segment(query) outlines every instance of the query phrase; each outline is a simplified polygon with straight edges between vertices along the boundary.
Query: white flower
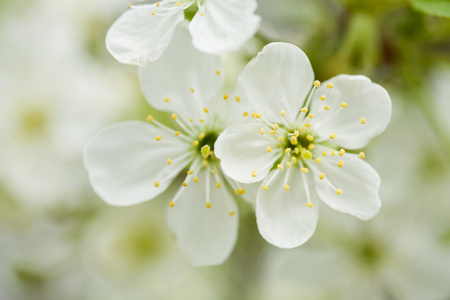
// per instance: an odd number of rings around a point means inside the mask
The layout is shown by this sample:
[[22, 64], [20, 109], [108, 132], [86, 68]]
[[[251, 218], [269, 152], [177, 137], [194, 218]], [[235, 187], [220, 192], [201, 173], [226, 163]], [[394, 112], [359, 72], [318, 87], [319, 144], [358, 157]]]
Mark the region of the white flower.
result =
[[248, 183], [264, 180], [256, 200], [256, 214], [259, 231], [268, 242], [283, 248], [297, 247], [307, 241], [313, 235], [318, 219], [318, 198], [334, 209], [352, 215], [364, 220], [370, 219], [378, 212], [380, 205], [378, 190], [380, 182], [378, 174], [370, 165], [363, 161], [364, 153], [355, 154], [346, 152], [343, 148], [354, 149], [363, 147], [375, 136], [381, 133], [388, 124], [391, 113], [391, 102], [388, 94], [383, 88], [363, 76], [339, 75], [322, 84], [314, 80], [313, 70], [307, 57], [301, 50], [293, 45], [284, 43], [275, 43], [267, 45], [244, 70], [242, 82], [244, 91], [251, 106], [260, 114], [262, 122], [231, 127], [222, 133], [216, 142], [216, 154], [226, 175], [238, 181]]
[[194, 46], [199, 50], [206, 53], [218, 55], [238, 50], [240, 46], [254, 35], [259, 26], [260, 18], [254, 14], [257, 4], [255, 0], [204, 0], [200, 1], [186, 0], [182, 1], [170, 0], [164, 0], [158, 3], [141, 5], [129, 5], [130, 8], [119, 17], [109, 30], [106, 37], [106, 45], [109, 51], [119, 62], [143, 66], [149, 61], [156, 61], [163, 53], [170, 41], [177, 25], [185, 19], [184, 10], [196, 8], [191, 5], [197, 5], [198, 10], [190, 23], [189, 28], [193, 41]]
[[144, 94], [151, 105], [160, 110], [173, 112], [172, 117], [182, 130], [174, 130], [149, 117], [148, 122], [131, 121], [114, 124], [104, 129], [87, 144], [85, 149], [84, 160], [94, 190], [106, 202], [112, 205], [127, 206], [150, 200], [165, 191], [183, 170], [188, 170], [183, 183], [170, 203], [169, 225], [176, 237], [177, 243], [194, 265], [208, 265], [221, 263], [228, 257], [234, 246], [236, 240], [238, 223], [237, 208], [229, 188], [232, 187], [235, 193], [243, 194], [245, 190], [222, 174], [218, 160], [214, 156], [214, 144], [220, 132], [233, 122], [244, 117], [245, 105], [237, 93], [238, 89], [229, 96], [221, 93], [224, 77], [219, 58], [200, 53], [193, 48], [188, 31], [184, 28], [179, 28], [166, 52], [161, 59], [145, 68], [139, 68], [140, 83]]

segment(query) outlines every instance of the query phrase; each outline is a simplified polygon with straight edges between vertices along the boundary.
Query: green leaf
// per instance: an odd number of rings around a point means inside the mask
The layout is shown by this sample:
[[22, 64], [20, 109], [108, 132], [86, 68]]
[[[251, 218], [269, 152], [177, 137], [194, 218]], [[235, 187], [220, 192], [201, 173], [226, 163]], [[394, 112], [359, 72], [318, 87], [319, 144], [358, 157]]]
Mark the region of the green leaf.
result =
[[415, 9], [427, 14], [441, 17], [450, 18], [450, 0], [413, 0], [412, 5]]

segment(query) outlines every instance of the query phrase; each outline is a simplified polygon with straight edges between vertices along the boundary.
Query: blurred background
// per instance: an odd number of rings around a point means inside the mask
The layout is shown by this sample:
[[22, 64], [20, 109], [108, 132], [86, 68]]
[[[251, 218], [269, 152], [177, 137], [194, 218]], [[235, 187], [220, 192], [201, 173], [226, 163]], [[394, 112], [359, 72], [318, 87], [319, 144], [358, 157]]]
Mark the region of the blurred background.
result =
[[168, 192], [149, 202], [126, 208], [108, 206], [93, 193], [82, 160], [83, 145], [103, 127], [119, 120], [144, 120], [150, 113], [163, 120], [171, 119], [148, 106], [139, 89], [135, 67], [120, 64], [107, 53], [104, 44], [106, 31], [128, 4], [123, 0], [69, 1], [41, 0], [0, 1], [0, 300], [119, 299], [263, 299], [404, 299], [449, 300], [450, 296], [450, 21], [450, 1], [434, 0], [258, 0], [262, 23], [259, 33], [238, 52], [224, 57], [226, 72], [231, 83], [248, 61], [269, 41], [285, 41], [294, 43], [304, 50], [311, 60], [317, 79], [324, 80], [341, 73], [366, 75], [387, 89], [393, 101], [393, 117], [386, 131], [364, 149], [367, 159], [381, 175], [382, 210], [373, 220], [364, 222], [322, 206], [318, 229], [310, 241], [297, 249], [285, 250], [269, 245], [259, 236], [253, 210], [248, 203], [240, 202], [240, 225], [238, 242], [230, 258], [221, 266], [194, 268], [182, 257], [170, 235], [166, 222]]

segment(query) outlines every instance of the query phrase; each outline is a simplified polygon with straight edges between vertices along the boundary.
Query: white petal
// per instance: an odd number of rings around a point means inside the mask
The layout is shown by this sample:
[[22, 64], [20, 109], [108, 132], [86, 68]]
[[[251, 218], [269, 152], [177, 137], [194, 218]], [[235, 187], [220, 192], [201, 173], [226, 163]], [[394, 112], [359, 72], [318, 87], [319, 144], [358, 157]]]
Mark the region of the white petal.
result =
[[[186, 160], [174, 161], [187, 151], [187, 147], [177, 139], [153, 126], [144, 122], [132, 121], [114, 124], [105, 128], [89, 141], [84, 150], [84, 163], [89, 173], [89, 177], [92, 185], [97, 194], [106, 202], [112, 205], [126, 206], [152, 199], [167, 189], [173, 179], [187, 164]], [[167, 162], [169, 157], [174, 162], [169, 166]], [[155, 137], [159, 135], [163, 139], [157, 142]], [[153, 186], [156, 181], [160, 182], [159, 187]], [[162, 178], [168, 178], [163, 183]]]
[[[206, 197], [207, 181], [206, 177], [212, 175], [201, 172], [198, 176], [200, 180], [196, 183], [192, 182], [182, 189], [185, 189], [175, 203], [174, 207], [169, 208], [169, 226], [175, 236], [177, 243], [182, 251], [194, 265], [214, 265], [223, 263], [228, 257], [233, 249], [237, 238], [238, 220], [237, 207], [230, 193], [224, 186], [217, 188], [215, 180], [210, 176], [209, 188], [209, 196], [211, 207], [206, 208]], [[231, 210], [235, 215], [230, 215]]]
[[[316, 181], [316, 191], [321, 200], [335, 210], [353, 215], [363, 220], [368, 220], [377, 214], [380, 208], [381, 204], [378, 193], [380, 182], [380, 178], [377, 172], [367, 163], [356, 155], [347, 153], [342, 156], [337, 155], [333, 157], [329, 154], [323, 158], [319, 164], [315, 164], [314, 173], [314, 177]], [[325, 179], [319, 181], [319, 175], [322, 171], [325, 175]], [[341, 159], [344, 163], [343, 167], [338, 167], [338, 163]], [[335, 191], [340, 188], [343, 194], [339, 195]], [[327, 149], [330, 154], [331, 149]]]
[[[306, 206], [307, 200], [306, 192], [301, 177], [310, 175], [302, 173], [297, 167], [293, 167], [286, 183], [290, 187], [289, 191], [284, 190], [285, 178], [285, 171], [279, 173], [268, 185], [268, 190], [266, 191], [261, 188], [258, 194], [256, 204], [256, 214], [258, 227], [261, 234], [268, 242], [281, 248], [292, 248], [303, 244], [313, 235], [318, 221], [319, 203], [313, 189], [309, 189], [311, 193], [313, 207], [310, 208]], [[267, 177], [271, 178], [272, 173]], [[277, 172], [276, 170], [271, 172]]]
[[[253, 123], [251, 124], [240, 125], [230, 127], [220, 134], [215, 144], [214, 151], [215, 155], [221, 159], [221, 166], [225, 174], [234, 180], [245, 183], [252, 183], [262, 180], [268, 173], [279, 156], [275, 150], [277, 145], [275, 138], [271, 138], [266, 134], [261, 136], [260, 131], [263, 125]], [[273, 151], [269, 153], [266, 146], [272, 147]], [[252, 171], [256, 171], [256, 176], [253, 176]]]
[[193, 43], [196, 48], [206, 53], [219, 55], [238, 50], [242, 44], [253, 36], [259, 27], [260, 17], [254, 14], [257, 4], [255, 0], [230, 0], [226, 1], [220, 0], [209, 0], [204, 2], [190, 24], [189, 28], [193, 38]]
[[[204, 107], [211, 111], [214, 106], [223, 84], [224, 77], [223, 73], [217, 74], [217, 70], [221, 70], [221, 66], [219, 57], [211, 56], [200, 52], [192, 46], [191, 38], [187, 29], [181, 26], [175, 31], [173, 39], [166, 51], [159, 60], [143, 68], [139, 68], [139, 77], [141, 88], [148, 102], [154, 107], [163, 111], [173, 111], [177, 113], [186, 120], [192, 118], [197, 121], [201, 118], [205, 119], [208, 115], [203, 111]], [[169, 103], [165, 102], [166, 96], [169, 100]], [[213, 115], [210, 111], [209, 115]]]
[[[317, 130], [319, 135], [324, 138], [329, 138], [329, 134], [336, 133], [336, 137], [330, 141], [334, 144], [350, 149], [355, 149], [364, 147], [372, 138], [383, 132], [390, 120], [392, 107], [390, 97], [383, 87], [370, 81], [370, 79], [364, 76], [339, 75], [322, 84], [316, 91], [311, 107], [311, 112], [315, 115], [312, 129]], [[332, 89], [326, 88], [328, 81], [334, 85]], [[325, 102], [318, 99], [322, 95], [326, 95]], [[330, 110], [324, 111], [324, 105], [330, 106]], [[347, 107], [343, 108], [339, 105], [342, 103], [347, 103]], [[361, 118], [365, 118], [366, 124], [361, 124]]]
[[[183, 8], [176, 8], [169, 11], [156, 6], [156, 4], [149, 5], [141, 5], [133, 6], [126, 11], [118, 18], [107, 32], [106, 41], [106, 45], [108, 50], [119, 62], [136, 65], [144, 65], [149, 61], [154, 61], [158, 59], [165, 50], [171, 39], [177, 24], [184, 20]], [[153, 11], [157, 14], [152, 15]]]
[[[245, 68], [243, 74], [243, 84], [245, 93], [251, 106], [258, 112], [262, 113], [265, 118], [273, 122], [282, 123], [284, 118], [289, 124], [294, 121], [307, 96], [313, 85], [314, 74], [309, 60], [303, 51], [291, 44], [285, 43], [271, 43], [263, 48], [261, 52]], [[280, 114], [283, 109], [286, 115], [282, 118]]]

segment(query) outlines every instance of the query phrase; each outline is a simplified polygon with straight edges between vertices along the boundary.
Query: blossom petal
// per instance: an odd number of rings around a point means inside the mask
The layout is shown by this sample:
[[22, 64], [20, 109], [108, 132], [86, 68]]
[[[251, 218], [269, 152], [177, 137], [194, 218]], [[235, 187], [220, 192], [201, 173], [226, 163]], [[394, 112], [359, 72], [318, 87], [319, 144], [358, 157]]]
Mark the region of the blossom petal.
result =
[[[268, 190], [266, 191], [261, 188], [258, 194], [256, 202], [256, 214], [258, 227], [261, 234], [268, 242], [281, 248], [292, 248], [303, 244], [313, 235], [318, 221], [319, 203], [313, 189], [309, 189], [312, 199], [313, 207], [310, 208], [306, 206], [307, 200], [306, 192], [301, 177], [309, 175], [301, 173], [297, 167], [294, 167], [286, 183], [291, 188], [287, 192], [284, 187], [285, 181], [285, 173], [279, 173], [268, 185]], [[268, 178], [272, 177], [272, 173], [267, 177]], [[271, 172], [278, 172], [276, 170]]]
[[208, 115], [202, 110], [205, 108], [212, 111], [223, 84], [224, 74], [216, 71], [221, 69], [220, 58], [202, 53], [195, 49], [192, 45], [191, 38], [187, 29], [181, 26], [176, 29], [172, 42], [159, 60], [143, 68], [139, 68], [139, 77], [141, 88], [149, 104], [158, 109], [164, 111], [172, 111], [177, 112], [186, 122], [190, 117], [198, 122], [200, 118], [205, 119]]
[[[128, 206], [152, 199], [167, 189], [171, 182], [187, 164], [185, 159], [175, 160], [187, 151], [187, 147], [176, 138], [145, 122], [131, 121], [114, 124], [105, 128], [88, 142], [84, 151], [84, 163], [89, 173], [89, 177], [92, 185], [97, 194], [106, 202], [112, 205], [123, 206]], [[168, 157], [172, 159], [172, 165], [167, 164]], [[155, 137], [159, 135], [163, 139], [156, 141]], [[159, 181], [159, 187], [155, 187], [155, 181]]]
[[149, 61], [154, 61], [158, 59], [165, 50], [171, 39], [177, 24], [184, 20], [184, 15], [182, 7], [169, 10], [165, 10], [155, 4], [148, 5], [142, 5], [132, 6], [121, 15], [113, 24], [107, 33], [106, 40], [106, 46], [108, 50], [119, 62], [123, 63], [143, 66]]
[[[364, 76], [339, 75], [322, 84], [317, 90], [311, 106], [311, 112], [315, 115], [312, 128], [323, 138], [328, 139], [330, 134], [335, 133], [336, 137], [331, 142], [342, 147], [350, 149], [355, 149], [364, 147], [372, 138], [380, 134], [388, 125], [391, 115], [392, 108], [390, 97], [384, 88], [379, 85], [374, 83], [368, 78]], [[334, 87], [330, 89], [326, 87], [327, 83], [332, 83]], [[318, 98], [322, 95], [326, 95], [326, 99], [322, 101]], [[340, 103], [346, 103], [348, 107], [342, 108]], [[362, 124], [361, 118], [364, 118], [366, 124]], [[325, 106], [330, 106], [329, 110], [324, 109]]]
[[[380, 208], [381, 204], [378, 194], [380, 183], [380, 178], [377, 172], [367, 163], [354, 154], [345, 153], [343, 157], [338, 155], [334, 156], [328, 155], [322, 159], [320, 163], [313, 168], [316, 182], [316, 191], [321, 200], [335, 210], [353, 215], [363, 220], [368, 220], [377, 214]], [[319, 174], [323, 172], [326, 178], [319, 180]], [[338, 167], [338, 164], [341, 159], [344, 163], [343, 167]], [[343, 190], [341, 195], [336, 194], [338, 189]], [[332, 149], [328, 149], [329, 154]]]
[[276, 140], [260, 133], [262, 126], [261, 124], [251, 123], [242, 125], [234, 126], [228, 128], [223, 132], [219, 136], [215, 143], [214, 152], [217, 157], [221, 159], [221, 166], [225, 174], [234, 180], [245, 183], [252, 183], [262, 180], [268, 174], [274, 163], [280, 155], [276, 151], [268, 152], [267, 145], [276, 150], [277, 145]]
[[[262, 113], [264, 118], [277, 123], [284, 123], [283, 119], [290, 123], [294, 121], [307, 96], [310, 91], [313, 84], [314, 74], [309, 60], [303, 51], [291, 44], [285, 43], [271, 43], [263, 48], [261, 52], [245, 68], [243, 74], [243, 84], [245, 93], [251, 106], [258, 112]], [[286, 111], [283, 118], [280, 114], [282, 110]]]
[[[177, 243], [182, 251], [194, 265], [215, 265], [223, 263], [228, 257], [233, 249], [237, 238], [238, 220], [237, 207], [230, 193], [225, 187], [217, 188], [215, 180], [212, 179], [211, 175], [205, 172], [201, 172], [198, 176], [200, 180], [196, 183], [191, 183], [186, 186], [180, 195], [174, 206], [169, 209], [169, 226], [175, 236]], [[210, 208], [206, 208], [207, 189], [209, 189]]]
[[226, 1], [220, 0], [208, 0], [202, 5], [190, 24], [189, 28], [192, 35], [194, 46], [201, 51], [210, 54], [219, 55], [238, 50], [244, 42], [251, 38], [257, 32], [260, 22], [260, 17], [254, 14], [257, 4], [255, 0], [230, 0]]

